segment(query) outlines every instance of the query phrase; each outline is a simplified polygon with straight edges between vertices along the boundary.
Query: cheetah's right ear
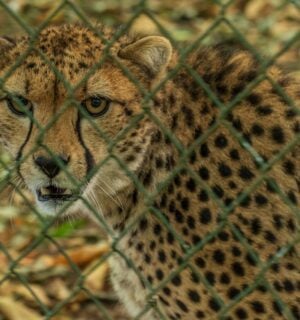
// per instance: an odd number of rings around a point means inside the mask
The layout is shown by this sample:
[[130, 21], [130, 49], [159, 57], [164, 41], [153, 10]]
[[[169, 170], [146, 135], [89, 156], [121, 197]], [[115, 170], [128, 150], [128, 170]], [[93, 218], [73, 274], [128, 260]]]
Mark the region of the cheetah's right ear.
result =
[[163, 71], [169, 62], [172, 54], [172, 47], [168, 39], [161, 36], [148, 36], [143, 38], [142, 38], [127, 46], [119, 51], [119, 57], [126, 59], [145, 68], [150, 72], [151, 76], [156, 76], [162, 71]]
[[5, 51], [15, 46], [16, 44], [16, 42], [11, 38], [7, 36], [0, 36], [0, 53]]

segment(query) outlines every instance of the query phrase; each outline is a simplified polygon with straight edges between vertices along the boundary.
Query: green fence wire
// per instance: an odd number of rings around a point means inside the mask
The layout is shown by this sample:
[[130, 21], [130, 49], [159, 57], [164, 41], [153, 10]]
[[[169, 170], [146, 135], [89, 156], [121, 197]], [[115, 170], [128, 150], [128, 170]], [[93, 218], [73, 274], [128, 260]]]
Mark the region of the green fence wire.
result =
[[[220, 307], [217, 319], [225, 319], [231, 309], [260, 285], [264, 285], [282, 309], [285, 319], [297, 320], [289, 308], [287, 308], [276, 290], [264, 277], [265, 273], [300, 241], [300, 234], [278, 252], [265, 264], [247, 241], [241, 231], [227, 219], [228, 215], [241, 203], [266, 179], [268, 171], [281, 159], [299, 143], [300, 134], [286, 144], [273, 158], [266, 162], [238, 130], [233, 127], [226, 119], [232, 109], [251, 94], [252, 90], [263, 81], [269, 81], [278, 95], [296, 109], [300, 107], [285, 92], [283, 88], [267, 74], [268, 68], [276, 63], [281, 56], [300, 41], [300, 32], [295, 32], [273, 56], [266, 58], [255, 48], [239, 30], [238, 25], [227, 17], [227, 10], [236, 2], [216, 0], [211, 2], [218, 6], [219, 14], [207, 30], [201, 33], [198, 38], [185, 47], [180, 46], [171, 34], [162, 25], [150, 9], [147, 1], [140, 1], [133, 6], [131, 17], [110, 39], [106, 39], [101, 32], [89, 19], [73, 1], [67, 0], [58, 1], [52, 13], [36, 28], [30, 27], [6, 1], [0, 0], [0, 6], [31, 39], [31, 45], [17, 60], [0, 81], [0, 85], [4, 90], [6, 81], [18, 68], [34, 49], [46, 64], [50, 66], [55, 75], [63, 84], [67, 92], [67, 97], [62, 108], [48, 123], [46, 127], [42, 127], [35, 118], [31, 119], [34, 124], [40, 130], [36, 146], [16, 163], [6, 163], [1, 157], [0, 164], [5, 170], [5, 174], [1, 176], [0, 189], [4, 189], [8, 184], [13, 186], [41, 222], [42, 227], [37, 237], [25, 248], [19, 257], [12, 257], [5, 244], [0, 242], [0, 250], [9, 262], [9, 268], [0, 280], [0, 286], [13, 277], [28, 290], [34, 299], [41, 315], [46, 319], [53, 319], [77, 295], [82, 292], [90, 298], [99, 310], [99, 319], [113, 319], [109, 311], [101, 299], [92, 293], [85, 285], [85, 278], [109, 258], [113, 254], [119, 254], [144, 283], [148, 293], [148, 304], [134, 319], [141, 319], [150, 309], [154, 309], [161, 319], [166, 319], [156, 302], [156, 295], [167, 284], [185, 269], [189, 269], [198, 276], [210, 295], [215, 298]], [[111, 251], [100, 258], [94, 268], [83, 274], [56, 239], [50, 235], [49, 230], [55, 223], [54, 219], [45, 219], [35, 207], [22, 188], [15, 184], [13, 178], [20, 164], [34, 154], [38, 148], [42, 148], [53, 157], [79, 192], [83, 186], [53, 153], [51, 149], [43, 143], [43, 138], [47, 132], [67, 109], [75, 105], [78, 109], [81, 115], [86, 118], [105, 142], [110, 153], [107, 158], [96, 165], [88, 175], [87, 179], [92, 178], [109, 160], [114, 159], [130, 178], [135, 186], [144, 197], [148, 206], [146, 210], [127, 226], [117, 237], [111, 227], [87, 199], [79, 195], [80, 199], [99, 221], [101, 225], [112, 238]], [[110, 139], [95, 123], [90, 115], [74, 97], [75, 90], [84, 85], [91, 75], [108, 59], [115, 59], [110, 53], [111, 46], [129, 30], [134, 21], [143, 14], [152, 20], [162, 35], [168, 38], [179, 53], [179, 64], [150, 92], [146, 90], [130, 71], [117, 60], [114, 61], [130, 80], [136, 85], [143, 97], [143, 112], [132, 118], [130, 124], [120, 132], [114, 139]], [[260, 176], [253, 180], [243, 192], [228, 205], [224, 204], [211, 189], [188, 165], [190, 158], [197, 148], [211, 136], [221, 125], [225, 126], [251, 156], [260, 167]], [[220, 25], [226, 25], [237, 42], [252, 53], [259, 63], [258, 74], [230, 103], [224, 104], [199, 74], [186, 63], [187, 56], [208, 40]], [[202, 88], [206, 94], [220, 110], [220, 115], [213, 125], [187, 148], [172, 134], [150, 110], [156, 93], [182, 70], [188, 73], [194, 80], [195, 84]], [[41, 31], [46, 28], [61, 10], [69, 10], [86, 26], [97, 34], [106, 45], [104, 57], [87, 72], [83, 79], [74, 87], [67, 81], [53, 63], [42, 51], [35, 47], [35, 43]], [[182, 169], [201, 186], [222, 211], [219, 226], [207, 234], [198, 244], [191, 246], [178, 234], [163, 214], [155, 205], [155, 201], [162, 191], [164, 191]], [[201, 250], [222, 231], [225, 226], [229, 227], [232, 233], [246, 249], [252, 259], [256, 262], [260, 269], [253, 282], [239, 292], [231, 302], [226, 304], [212, 285], [190, 262], [194, 255]], [[148, 118], [157, 125], [178, 151], [180, 158], [167, 179], [160, 184], [155, 191], [149, 193], [141, 182], [114, 153], [114, 147], [130, 130], [138, 125], [144, 118]], [[120, 240], [148, 214], [155, 216], [180, 245], [183, 252], [182, 263], [165, 276], [158, 286], [153, 286], [132, 261], [119, 247]], [[44, 241], [49, 241], [64, 256], [76, 278], [71, 294], [52, 308], [45, 305], [32, 289], [28, 280], [18, 269], [20, 262]], [[296, 216], [300, 222], [300, 211], [277, 185], [273, 180], [273, 188]], [[279, 1], [278, 11], [288, 5], [293, 7], [300, 12], [300, 2], [296, 0]], [[57, 215], [62, 215], [70, 204], [66, 204]], [[32, 118], [32, 114], [25, 110], [28, 116]]]

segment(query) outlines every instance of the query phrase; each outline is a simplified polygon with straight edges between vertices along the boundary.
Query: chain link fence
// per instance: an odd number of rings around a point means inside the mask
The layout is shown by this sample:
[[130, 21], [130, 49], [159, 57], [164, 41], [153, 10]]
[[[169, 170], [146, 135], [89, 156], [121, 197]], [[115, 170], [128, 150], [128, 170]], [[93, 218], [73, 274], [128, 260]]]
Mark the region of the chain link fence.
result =
[[[264, 277], [269, 268], [294, 248], [300, 239], [300, 234], [280, 250], [264, 264], [239, 229], [227, 220], [229, 214], [264, 181], [270, 168], [299, 144], [299, 134], [285, 145], [273, 158], [266, 162], [238, 130], [224, 120], [233, 108], [246, 98], [257, 85], [265, 80], [269, 81], [276, 92], [298, 112], [300, 106], [289, 97], [281, 86], [267, 74], [268, 68], [276, 63], [292, 49], [299, 48], [300, 34], [299, 28], [289, 33], [270, 57], [266, 58], [257, 47], [252, 45], [241, 31], [241, 17], [233, 18], [227, 14], [237, 2], [216, 0], [207, 6], [216, 12], [205, 29], [197, 34], [188, 45], [182, 46], [176, 40], [182, 36], [182, 31], [175, 35], [166, 28], [152, 11], [151, 5], [157, 5], [155, 1], [128, 2], [130, 17], [126, 16], [127, 22], [118, 29], [111, 39], [106, 39], [81, 9], [85, 6], [80, 2], [76, 3], [72, 1], [56, 1], [54, 10], [33, 29], [18, 12], [18, 9], [6, 1], [0, 0], [1, 9], [31, 40], [32, 45], [15, 62], [1, 80], [1, 89], [4, 90], [6, 81], [19, 67], [34, 49], [38, 52], [45, 64], [49, 65], [68, 93], [68, 97], [62, 109], [43, 128], [34, 117], [31, 122], [40, 130], [36, 146], [13, 164], [3, 153], [0, 162], [2, 169], [0, 185], [1, 190], [11, 186], [41, 224], [41, 228], [18, 255], [11, 254], [11, 249], [4, 240], [0, 242], [0, 251], [6, 263], [6, 269], [0, 272], [0, 287], [11, 281], [20, 284], [30, 296], [30, 306], [37, 311], [38, 319], [68, 319], [67, 315], [60, 318], [60, 314], [69, 307], [78, 295], [83, 295], [97, 308], [97, 315], [81, 316], [77, 319], [123, 319], [123, 315], [114, 315], [111, 311], [113, 298], [96, 294], [86, 285], [86, 279], [96, 270], [102, 267], [112, 254], [119, 254], [145, 285], [148, 292], [148, 304], [134, 319], [141, 319], [152, 308], [162, 319], [166, 319], [156, 303], [156, 296], [173, 278], [185, 269], [191, 269], [205, 285], [209, 294], [222, 306], [218, 314], [218, 319], [225, 319], [230, 310], [259, 286], [264, 285], [277, 303], [281, 306], [285, 319], [294, 320], [300, 319], [287, 308], [276, 290]], [[35, 206], [28, 192], [15, 182], [14, 177], [20, 164], [42, 147], [49, 154], [55, 158], [53, 151], [43, 143], [43, 137], [65, 111], [76, 104], [80, 114], [89, 121], [100, 137], [105, 140], [110, 153], [107, 158], [94, 166], [87, 178], [90, 179], [112, 158], [123, 170], [146, 200], [148, 206], [146, 211], [128, 225], [116, 236], [111, 227], [88, 200], [81, 196], [83, 203], [94, 215], [107, 234], [112, 238], [111, 249], [104, 249], [101, 256], [90, 268], [83, 271], [68, 253], [53, 233], [53, 225], [57, 231], [56, 219], [46, 219]], [[95, 123], [92, 118], [73, 96], [76, 89], [83, 85], [103, 63], [107, 59], [114, 59], [109, 50], [121, 36], [126, 33], [141, 15], [147, 16], [153, 23], [162, 35], [168, 38], [179, 53], [179, 63], [151, 92], [147, 91], [128, 69], [117, 61], [118, 66], [135, 85], [143, 96], [143, 112], [133, 118], [128, 127], [122, 130], [114, 139], [110, 139]], [[214, 192], [188, 165], [195, 149], [200, 147], [218, 127], [225, 124], [231, 133], [260, 166], [260, 176], [249, 184], [239, 197], [227, 205], [220, 201]], [[185, 70], [204, 91], [211, 100], [221, 111], [221, 115], [208, 131], [195, 140], [188, 148], [184, 148], [178, 139], [161, 122], [151, 111], [151, 105], [157, 93], [168, 81], [176, 76], [180, 70]], [[67, 12], [97, 34], [106, 45], [104, 58], [89, 70], [75, 88], [65, 79], [52, 61], [40, 50], [33, 46], [40, 32], [48, 26], [62, 12]], [[233, 100], [226, 104], [216, 95], [202, 78], [186, 62], [188, 55], [201, 45], [214, 42], [214, 37], [220, 38], [224, 35], [218, 31], [221, 26], [226, 26], [226, 34], [236, 43], [250, 51], [259, 63], [259, 74]], [[206, 235], [200, 242], [193, 246], [188, 245], [183, 237], [175, 231], [164, 215], [155, 205], [156, 199], [172, 182], [181, 170], [186, 170], [187, 174], [204, 189], [222, 211], [222, 218], [216, 229]], [[230, 230], [260, 267], [260, 271], [254, 282], [250, 284], [228, 303], [224, 303], [218, 293], [205, 277], [193, 267], [190, 262], [195, 253], [199, 252], [223, 230], [224, 226], [229, 226]], [[153, 121], [176, 148], [180, 155], [180, 160], [170, 173], [167, 179], [161, 183], [153, 193], [148, 193], [143, 184], [113, 152], [115, 145], [133, 128], [146, 117]], [[119, 247], [120, 241], [148, 214], [154, 215], [174, 237], [183, 250], [183, 261], [160, 281], [159, 286], [152, 286], [135, 264]], [[73, 280], [70, 291], [59, 301], [54, 304], [47, 304], [41, 293], [37, 292], [29, 279], [30, 275], [19, 268], [31, 253], [46, 242], [63, 256]], [[296, 0], [278, 0], [270, 17], [256, 26], [263, 35], [267, 28], [271, 29], [276, 27], [276, 19], [287, 7], [300, 15], [300, 2]], [[288, 203], [295, 216], [300, 220], [300, 211], [274, 182], [274, 188], [284, 203]], [[57, 163], [77, 190], [82, 190], [83, 183], [78, 182], [63, 164], [61, 159], [56, 158]], [[0, 319], [10, 318], [4, 313], [0, 312]], [[61, 209], [57, 216], [62, 214], [71, 203]], [[124, 3], [114, 2], [115, 7], [123, 7]], [[247, 5], [247, 1], [241, 1], [240, 6]], [[28, 116], [32, 117], [31, 113], [24, 109]], [[32, 315], [26, 319], [35, 319]], [[16, 301], [21, 297], [15, 296]]]

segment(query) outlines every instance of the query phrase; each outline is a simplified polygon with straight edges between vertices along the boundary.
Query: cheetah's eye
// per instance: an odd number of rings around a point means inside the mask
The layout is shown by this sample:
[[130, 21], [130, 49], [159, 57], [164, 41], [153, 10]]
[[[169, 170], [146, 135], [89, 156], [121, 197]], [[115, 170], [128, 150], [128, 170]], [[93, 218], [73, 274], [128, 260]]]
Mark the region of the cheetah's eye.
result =
[[11, 111], [16, 114], [20, 116], [27, 116], [29, 112], [31, 112], [33, 107], [32, 103], [27, 99], [22, 96], [18, 95], [14, 96], [10, 96], [6, 98], [7, 104]]
[[98, 117], [104, 115], [109, 109], [109, 108], [111, 101], [105, 98], [97, 96], [94, 96], [82, 101], [82, 105], [88, 112], [88, 113], [94, 117]]

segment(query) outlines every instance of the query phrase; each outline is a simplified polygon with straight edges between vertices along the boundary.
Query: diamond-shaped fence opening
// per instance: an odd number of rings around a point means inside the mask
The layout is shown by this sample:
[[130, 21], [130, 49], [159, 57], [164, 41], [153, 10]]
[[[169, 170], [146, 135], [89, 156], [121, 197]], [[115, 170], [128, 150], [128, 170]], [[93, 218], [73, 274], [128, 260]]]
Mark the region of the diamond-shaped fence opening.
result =
[[[250, 134], [243, 131], [241, 119], [234, 118], [233, 113], [245, 100], [259, 108], [256, 115], [259, 120], [272, 112], [272, 106], [260, 103], [255, 90], [263, 84], [287, 105], [286, 118], [293, 118], [299, 115], [299, 103], [286, 90], [287, 80], [278, 79], [272, 69], [275, 64], [299, 75], [299, 47], [300, 39], [299, 22], [300, 4], [298, 0], [256, 1], [151, 1], [91, 1], [87, 4], [82, 1], [0, 1], [0, 21], [4, 20], [3, 31], [11, 37], [10, 27], [28, 37], [30, 43], [0, 78], [0, 99], [6, 98], [9, 104], [30, 121], [30, 130], [38, 131], [32, 148], [11, 160], [3, 150], [0, 157], [1, 173], [0, 188], [3, 193], [3, 205], [0, 209], [0, 288], [0, 319], [127, 319], [127, 315], [120, 306], [108, 280], [108, 259], [118, 259], [121, 268], [112, 272], [127, 274], [119, 288], [131, 286], [133, 277], [139, 281], [144, 291], [133, 290], [133, 301], [143, 298], [145, 303], [138, 302], [133, 319], [234, 319], [247, 319], [251, 317], [241, 306], [244, 301], [256, 312], [256, 319], [264, 319], [265, 308], [275, 308], [279, 319], [300, 319], [300, 292], [288, 306], [282, 291], [291, 294], [300, 289], [300, 279], [294, 283], [287, 277], [283, 284], [267, 275], [284, 267], [294, 274], [299, 271], [300, 213], [297, 204], [299, 189], [285, 193], [284, 183], [273, 178], [279, 163], [289, 155], [296, 157], [299, 143], [299, 121], [293, 137], [265, 156], [252, 140], [264, 135], [264, 128], [257, 124], [253, 125]], [[141, 103], [140, 111], [133, 115], [127, 110], [130, 119], [114, 137], [95, 120], [76, 96], [78, 90], [86, 88], [87, 82], [108, 62], [113, 63], [137, 90]], [[91, 67], [83, 66], [86, 73], [75, 83], [66, 78], [58, 65], [37, 43], [40, 34], [51, 24], [78, 21], [104, 43], [102, 56]], [[54, 161], [51, 165], [62, 171], [81, 205], [80, 211], [90, 211], [96, 224], [63, 215], [74, 203], [67, 200], [50, 220], [35, 206], [33, 197], [19, 176], [21, 166], [40, 150]], [[130, 67], [114, 55], [115, 46], [131, 29], [138, 28], [145, 36], [148, 22], [154, 34], [160, 34], [169, 39], [178, 54], [178, 63], [167, 71], [165, 76], [149, 88]], [[75, 177], [63, 158], [57, 156], [45, 139], [53, 129], [59, 127], [63, 115], [75, 109], [89, 125], [95, 136], [105, 142], [107, 155], [91, 167], [83, 181]], [[35, 113], [24, 106], [23, 98], [6, 88], [9, 80], [34, 52], [66, 92], [61, 108], [45, 122], [35, 117]], [[255, 169], [255, 175], [246, 168], [240, 167], [240, 174], [247, 183], [241, 183], [242, 188], [232, 178], [228, 188], [240, 190], [232, 198], [218, 185], [212, 185], [209, 181], [210, 172], [204, 167], [195, 166], [198, 152], [204, 159], [209, 155], [209, 143], [220, 144], [220, 149], [232, 142], [237, 142], [243, 155]], [[191, 56], [202, 47], [222, 42], [219, 47], [227, 46], [233, 49], [232, 57], [246, 50], [252, 57], [246, 64], [255, 62], [252, 70], [247, 70], [245, 85], [232, 87], [230, 98], [222, 79], [227, 74], [214, 71], [219, 81], [211, 78], [209, 61], [201, 61], [191, 64]], [[197, 126], [192, 142], [187, 143], [174, 132], [180, 120], [192, 128], [197, 116], [189, 106], [183, 105], [181, 120], [170, 113], [171, 125], [166, 126], [155, 110], [163, 94], [168, 95], [170, 81], [179, 81], [186, 93], [203, 104], [200, 114], [207, 122], [208, 106], [218, 109], [217, 116], [212, 117], [205, 130]], [[162, 141], [174, 151], [164, 159], [152, 153], [141, 171], [131, 170], [128, 161], [118, 155], [120, 143], [131, 134], [136, 135], [136, 130], [149, 122], [156, 130], [155, 143]], [[119, 214], [119, 218], [112, 223], [103, 216], [102, 202], [92, 191], [89, 197], [80, 194], [96, 176], [112, 163], [130, 181], [132, 192], [127, 199], [129, 203], [144, 199], [144, 206], [131, 218], [128, 206], [109, 185], [110, 181], [101, 181], [101, 191]], [[286, 227], [289, 232], [283, 244], [274, 249], [277, 235], [267, 230], [263, 230], [259, 220], [243, 215], [250, 202], [256, 202], [257, 207], [266, 205], [268, 191], [281, 204], [284, 211], [292, 217], [284, 227], [283, 212], [272, 212], [278, 230]], [[199, 218], [208, 228], [200, 231], [196, 217], [190, 214], [191, 199], [176, 188], [185, 184], [190, 193], [197, 191]], [[172, 306], [169, 298], [172, 294], [171, 286], [175, 296], [181, 290], [186, 290], [190, 301], [200, 306], [191, 316], [188, 305], [175, 297]], [[168, 172], [162, 180], [150, 188], [154, 168], [147, 167], [154, 157], [158, 168], [165, 166]], [[226, 266], [224, 254], [219, 248], [211, 246], [219, 242], [220, 248], [232, 237], [235, 244], [231, 249], [234, 259]], [[225, 294], [216, 283], [228, 284], [231, 280], [226, 267], [245, 279], [231, 286]], [[97, 17], [102, 24], [115, 25], [120, 21], [124, 24], [108, 37], [106, 31], [90, 20]], [[246, 235], [247, 228], [273, 248], [267, 257], [260, 252], [265, 244]], [[232, 169], [224, 164], [211, 163], [221, 172], [220, 181], [232, 175]], [[135, 242], [137, 231], [144, 233], [149, 226], [156, 238]], [[204, 265], [210, 261], [207, 254], [212, 254], [220, 269], [216, 274]], [[212, 215], [205, 202], [210, 202], [217, 220], [212, 228], [209, 223]], [[297, 176], [295, 170], [287, 159], [284, 165], [289, 174]], [[274, 125], [273, 135], [276, 141], [285, 139]], [[294, 255], [294, 263], [279, 264], [285, 257]], [[259, 301], [264, 294], [273, 305], [265, 306]], [[231, 150], [231, 159], [240, 160], [238, 150]], [[243, 254], [249, 265], [248, 271], [240, 263]], [[174, 92], [170, 103], [176, 105], [176, 96], [183, 92]], [[125, 246], [135, 247], [135, 255], [126, 251]], [[189, 279], [196, 288], [184, 288], [191, 284], [182, 279]], [[165, 16], [174, 21], [171, 27], [165, 21]], [[200, 73], [198, 69], [202, 63], [207, 70]], [[157, 260], [168, 268], [157, 268]], [[216, 132], [226, 132], [228, 136], [217, 136]], [[53, 185], [55, 193], [65, 193]], [[252, 271], [251, 282], [245, 275]], [[230, 75], [233, 62], [226, 70]], [[210, 160], [218, 162], [218, 154]], [[149, 247], [148, 254], [143, 251], [145, 246]], [[199, 93], [206, 99], [200, 102]], [[183, 46], [180, 40], [189, 40]], [[221, 49], [216, 53], [226, 55]], [[136, 147], [136, 153], [141, 152], [140, 147]], [[196, 290], [201, 286], [201, 296]], [[6, 66], [0, 61], [1, 70]], [[152, 271], [145, 272], [147, 265]], [[159, 248], [168, 248], [168, 253]], [[175, 201], [181, 205], [176, 209]]]

